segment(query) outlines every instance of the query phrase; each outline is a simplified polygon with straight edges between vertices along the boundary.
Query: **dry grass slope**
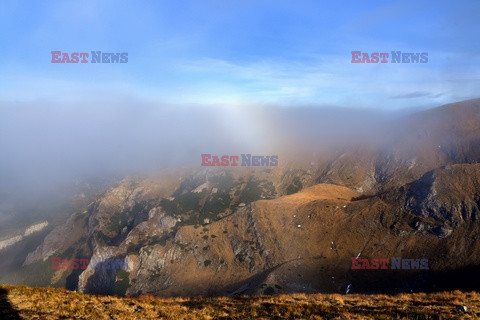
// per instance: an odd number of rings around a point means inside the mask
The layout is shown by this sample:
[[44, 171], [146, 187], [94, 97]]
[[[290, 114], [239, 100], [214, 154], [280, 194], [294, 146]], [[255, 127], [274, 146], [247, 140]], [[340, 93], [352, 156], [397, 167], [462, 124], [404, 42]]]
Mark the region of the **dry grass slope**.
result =
[[[289, 295], [225, 297], [208, 298], [204, 297], [192, 298], [157, 298], [150, 296], [142, 296], [136, 299], [89, 295], [52, 288], [40, 288], [0, 285], [0, 319], [16, 319], [20, 317], [26, 319], [229, 319], [477, 319], [480, 315], [480, 294], [475, 292], [462, 292], [458, 291], [429, 294], [402, 294], [393, 296], [383, 295], [295, 294]], [[467, 313], [461, 313], [455, 309], [457, 305], [464, 305], [468, 308]]]

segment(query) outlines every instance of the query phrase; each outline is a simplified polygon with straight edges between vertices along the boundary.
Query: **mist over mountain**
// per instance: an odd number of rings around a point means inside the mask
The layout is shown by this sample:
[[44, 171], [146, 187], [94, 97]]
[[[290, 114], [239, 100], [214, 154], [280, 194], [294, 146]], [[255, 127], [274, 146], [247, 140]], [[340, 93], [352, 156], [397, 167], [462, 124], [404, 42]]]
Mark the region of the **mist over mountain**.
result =
[[128, 175], [154, 172], [163, 168], [188, 166], [197, 168], [202, 152], [221, 155], [248, 153], [263, 155], [282, 154], [282, 161], [286, 161], [291, 155], [296, 161], [303, 156], [296, 153], [310, 155], [323, 149], [369, 141], [376, 144], [385, 137], [377, 132], [384, 131], [403, 113], [411, 113], [413, 110], [391, 112], [372, 109], [340, 108], [316, 106], [307, 107], [243, 106], [161, 105], [151, 103], [130, 101], [114, 103], [73, 102], [65, 103], [37, 101], [28, 103], [4, 103], [0, 108], [0, 153], [6, 155], [0, 159], [0, 190], [1, 204], [0, 217], [5, 216], [13, 206], [17, 209], [46, 206], [68, 200], [74, 195], [90, 185], [102, 185]]
[[0, 13], [0, 318], [19, 319], [225, 319], [310, 318], [375, 319], [473, 319], [480, 318], [480, 61], [480, 1], [365, 1], [171, 1], [145, 0], [141, 2], [107, 0], [57, 1], [3, 0]]
[[[78, 193], [70, 192], [70, 208], [63, 212], [63, 217], [29, 242], [23, 242], [21, 252], [15, 247], [0, 252], [5, 258], [16, 252], [16, 258], [5, 265], [4, 282], [66, 287], [88, 293], [127, 295], [224, 295], [305, 292], [383, 292], [428, 291], [474, 288], [477, 284], [470, 280], [478, 267], [477, 223], [479, 211], [478, 179], [480, 152], [480, 98], [430, 109], [389, 112], [370, 110], [309, 107], [271, 108], [267, 106], [241, 109], [191, 106], [163, 111], [144, 109], [141, 116], [130, 114], [131, 107], [117, 108], [115, 113], [95, 114], [92, 109], [68, 109], [61, 118], [48, 116], [38, 125], [16, 109], [3, 111], [12, 120], [20, 121], [30, 138], [17, 145], [2, 139], [2, 148], [17, 156], [17, 161], [3, 159], [2, 167], [22, 192], [29, 188], [21, 186], [32, 178], [54, 190], [74, 177], [95, 176], [97, 184], [78, 201]], [[243, 153], [279, 156], [279, 166], [239, 167], [201, 167], [201, 153], [236, 155]], [[428, 260], [428, 270], [351, 270], [354, 256], [368, 260], [398, 257]], [[74, 259], [104, 260], [127, 259], [126, 270], [98, 269], [91, 263], [85, 269], [51, 268], [54, 257], [70, 261]], [[44, 151], [38, 153], [39, 162], [27, 161], [35, 152], [21, 158], [34, 145]], [[30, 170], [23, 177], [21, 167], [31, 162]], [[13, 136], [13, 126], [1, 128]]]

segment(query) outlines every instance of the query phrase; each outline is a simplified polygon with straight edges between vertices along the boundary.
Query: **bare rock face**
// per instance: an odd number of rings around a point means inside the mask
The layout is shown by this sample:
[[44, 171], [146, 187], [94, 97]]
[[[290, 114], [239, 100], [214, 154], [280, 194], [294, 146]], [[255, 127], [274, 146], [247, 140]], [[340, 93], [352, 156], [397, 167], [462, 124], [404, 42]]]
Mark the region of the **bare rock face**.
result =
[[[109, 266], [109, 269], [103, 268], [94, 268], [91, 262], [87, 268], [80, 274], [78, 284], [78, 290], [82, 292], [89, 291], [93, 293], [104, 294], [114, 294], [114, 285], [116, 278], [116, 272], [119, 270], [112, 270]], [[92, 256], [91, 260], [95, 259], [95, 261], [103, 261], [110, 259], [118, 258], [117, 255], [118, 249], [115, 247], [103, 247], [97, 249]]]
[[19, 235], [12, 237], [11, 238], [0, 241], [0, 250], [2, 250], [22, 240], [23, 238], [23, 236]]
[[40, 231], [48, 226], [48, 221], [43, 221], [43, 222], [35, 224], [27, 228], [24, 233], [24, 237], [26, 237], [32, 234]]
[[24, 263], [26, 265], [39, 261], [44, 261], [54, 254], [71, 246], [83, 235], [84, 236], [86, 231], [83, 224], [82, 214], [74, 214], [68, 219], [66, 223], [53, 229], [45, 238], [42, 244], [34, 251], [28, 254]]

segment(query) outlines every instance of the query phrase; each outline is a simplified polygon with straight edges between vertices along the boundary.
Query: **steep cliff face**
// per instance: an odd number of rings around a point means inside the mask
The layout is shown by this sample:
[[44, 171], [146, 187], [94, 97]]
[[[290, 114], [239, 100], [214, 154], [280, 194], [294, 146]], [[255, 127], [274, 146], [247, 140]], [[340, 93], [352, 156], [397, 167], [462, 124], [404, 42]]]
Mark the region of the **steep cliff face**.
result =
[[[476, 146], [480, 138], [480, 100], [420, 113], [406, 120], [409, 125], [391, 129], [397, 133], [389, 135], [379, 144], [339, 148], [331, 153], [302, 160], [302, 164], [290, 161], [273, 168], [218, 168], [166, 171], [154, 177], [125, 179], [93, 202], [83, 214], [73, 216], [66, 224], [54, 230], [39, 248], [27, 258], [26, 265], [59, 253], [65, 258], [73, 258], [80, 254], [93, 259], [128, 258], [128, 270], [96, 269], [91, 266], [76, 273], [78, 288], [82, 292], [127, 295], [153, 294], [160, 295], [238, 294], [243, 293], [389, 291], [452, 289], [457, 285], [464, 289], [476, 283], [469, 278], [480, 264], [480, 247], [477, 243], [480, 194], [480, 155]], [[429, 270], [351, 270], [353, 256], [363, 259], [377, 259], [398, 257], [428, 260]]]
[[478, 165], [459, 165], [451, 165], [435, 170], [429, 172], [416, 182], [408, 186], [406, 204], [408, 209], [421, 217], [432, 218], [456, 228], [462, 224], [478, 221], [478, 207], [480, 199], [480, 173]]

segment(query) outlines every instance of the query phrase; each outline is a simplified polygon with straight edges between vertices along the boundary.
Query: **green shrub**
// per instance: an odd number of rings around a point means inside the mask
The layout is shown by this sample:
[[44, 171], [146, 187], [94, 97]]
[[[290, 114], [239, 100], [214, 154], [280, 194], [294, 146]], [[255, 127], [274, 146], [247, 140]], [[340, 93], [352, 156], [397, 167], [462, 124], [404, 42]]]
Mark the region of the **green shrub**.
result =
[[297, 177], [295, 177], [290, 185], [287, 187], [286, 192], [287, 195], [295, 193], [299, 191], [303, 188], [303, 186], [299, 178]]
[[266, 295], [271, 295], [275, 293], [275, 292], [274, 288], [273, 288], [269, 286], [270, 287], [268, 287], [262, 292]]
[[114, 287], [114, 291], [116, 295], [121, 296], [125, 296], [127, 290], [130, 285], [129, 282], [129, 274], [130, 273], [125, 270], [121, 269], [117, 271], [116, 276], [116, 281]]

